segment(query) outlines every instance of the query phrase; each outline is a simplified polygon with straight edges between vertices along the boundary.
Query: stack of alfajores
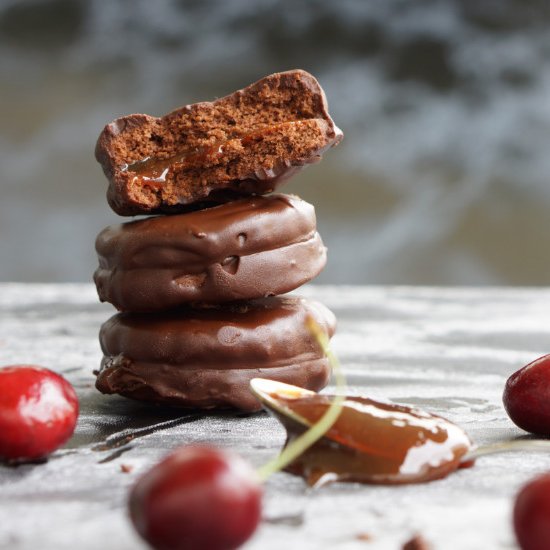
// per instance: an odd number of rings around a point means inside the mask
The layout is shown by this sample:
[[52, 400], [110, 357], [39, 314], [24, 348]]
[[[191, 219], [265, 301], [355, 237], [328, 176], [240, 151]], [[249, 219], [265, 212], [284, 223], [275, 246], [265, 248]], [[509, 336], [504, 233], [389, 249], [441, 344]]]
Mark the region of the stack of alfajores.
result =
[[151, 214], [155, 216], [105, 228], [95, 241], [100, 263], [94, 277], [100, 299], [111, 303], [120, 311], [101, 326], [100, 341], [104, 355], [95, 386], [103, 393], [116, 393], [136, 399], [191, 408], [235, 408], [251, 411], [261, 407], [249, 390], [249, 379], [260, 376], [318, 391], [327, 384], [330, 372], [327, 360], [307, 328], [306, 318], [310, 315], [330, 338], [335, 330], [335, 317], [323, 304], [297, 297], [281, 297], [317, 276], [326, 263], [326, 250], [317, 232], [314, 207], [294, 195], [269, 194], [304, 166], [319, 161], [322, 153], [342, 140], [342, 134], [329, 116], [325, 96], [315, 77], [301, 70], [273, 74], [217, 101], [188, 105], [160, 118], [134, 114], [117, 119], [105, 127], [97, 142], [96, 155], [109, 181], [108, 200], [114, 211], [123, 216]]

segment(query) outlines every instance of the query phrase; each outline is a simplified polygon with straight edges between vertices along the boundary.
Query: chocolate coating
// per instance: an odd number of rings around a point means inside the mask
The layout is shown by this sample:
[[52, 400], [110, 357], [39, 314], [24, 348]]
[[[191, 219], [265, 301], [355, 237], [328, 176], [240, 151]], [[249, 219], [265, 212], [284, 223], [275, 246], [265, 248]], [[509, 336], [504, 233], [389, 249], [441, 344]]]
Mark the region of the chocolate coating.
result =
[[335, 331], [335, 317], [323, 304], [295, 297], [271, 297], [240, 304], [201, 309], [183, 309], [166, 313], [152, 314], [118, 313], [103, 324], [100, 333], [100, 341], [104, 356], [95, 386], [103, 393], [116, 393], [135, 399], [190, 408], [236, 408], [249, 411], [259, 410], [261, 405], [248, 389], [251, 378], [264, 377], [318, 391], [327, 384], [330, 372], [328, 361], [305, 325], [306, 317], [311, 316], [330, 337]]
[[108, 227], [99, 234], [96, 244], [100, 265], [94, 276], [100, 300], [110, 302], [121, 311], [151, 311], [171, 308], [191, 302], [216, 303], [257, 298], [285, 293], [297, 288], [317, 275], [326, 264], [326, 250], [317, 232], [314, 207], [297, 197], [277, 194], [243, 199], [212, 208], [178, 215], [157, 217]]

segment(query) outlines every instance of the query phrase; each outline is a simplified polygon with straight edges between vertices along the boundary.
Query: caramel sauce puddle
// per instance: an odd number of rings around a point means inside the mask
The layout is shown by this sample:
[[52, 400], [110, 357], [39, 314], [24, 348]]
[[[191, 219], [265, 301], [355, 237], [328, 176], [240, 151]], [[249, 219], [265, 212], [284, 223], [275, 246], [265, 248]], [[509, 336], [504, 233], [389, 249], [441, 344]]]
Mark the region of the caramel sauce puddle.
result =
[[[379, 402], [368, 398], [347, 396], [339, 417], [325, 435], [287, 467], [287, 471], [304, 477], [309, 485], [318, 485], [330, 481], [357, 481], [365, 483], [397, 484], [422, 482], [443, 477], [463, 466], [461, 459], [471, 449], [472, 445], [466, 433], [458, 426], [445, 419], [414, 408]], [[287, 429], [287, 445], [321, 417], [330, 405], [332, 396], [315, 394], [294, 398], [287, 398], [275, 393], [269, 396], [277, 403], [277, 408], [270, 408], [268, 403], [264, 402]], [[283, 413], [290, 410], [289, 415]]]

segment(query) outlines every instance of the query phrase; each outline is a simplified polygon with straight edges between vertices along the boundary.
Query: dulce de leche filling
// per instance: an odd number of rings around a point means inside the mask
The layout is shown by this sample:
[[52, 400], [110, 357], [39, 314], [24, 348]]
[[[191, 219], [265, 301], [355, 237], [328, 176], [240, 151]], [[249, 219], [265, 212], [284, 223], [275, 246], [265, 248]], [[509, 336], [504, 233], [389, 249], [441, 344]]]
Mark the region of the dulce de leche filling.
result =
[[[124, 165], [120, 168], [121, 172], [127, 172], [133, 174], [132, 185], [145, 185], [152, 189], [160, 189], [165, 182], [174, 174], [222, 164], [237, 154], [245, 155], [255, 146], [264, 146], [266, 156], [277, 154], [284, 156], [286, 148], [296, 156], [296, 143], [291, 148], [287, 147], [285, 142], [290, 143], [295, 136], [310, 132], [312, 124], [312, 120], [299, 120], [285, 122], [260, 128], [242, 135], [235, 135], [226, 140], [220, 141], [207, 145], [184, 148], [169, 156], [149, 157]], [[257, 168], [249, 177], [266, 178], [277, 176], [277, 168], [268, 166], [259, 174]]]

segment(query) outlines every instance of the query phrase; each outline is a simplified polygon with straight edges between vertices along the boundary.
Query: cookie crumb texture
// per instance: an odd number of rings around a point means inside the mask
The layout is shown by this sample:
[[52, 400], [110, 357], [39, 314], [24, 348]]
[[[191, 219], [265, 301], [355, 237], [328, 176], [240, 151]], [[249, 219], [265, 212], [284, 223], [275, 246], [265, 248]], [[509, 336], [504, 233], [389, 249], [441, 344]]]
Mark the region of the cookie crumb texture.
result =
[[323, 152], [341, 141], [342, 134], [330, 117], [324, 92], [315, 78], [305, 71], [295, 70], [271, 75], [241, 90], [212, 102], [204, 102], [185, 106], [159, 118], [143, 114], [134, 114], [117, 119], [105, 127], [97, 142], [96, 156], [109, 180], [108, 203], [120, 215], [181, 212], [195, 205], [224, 202], [241, 196], [271, 192], [304, 166], [319, 161]]

